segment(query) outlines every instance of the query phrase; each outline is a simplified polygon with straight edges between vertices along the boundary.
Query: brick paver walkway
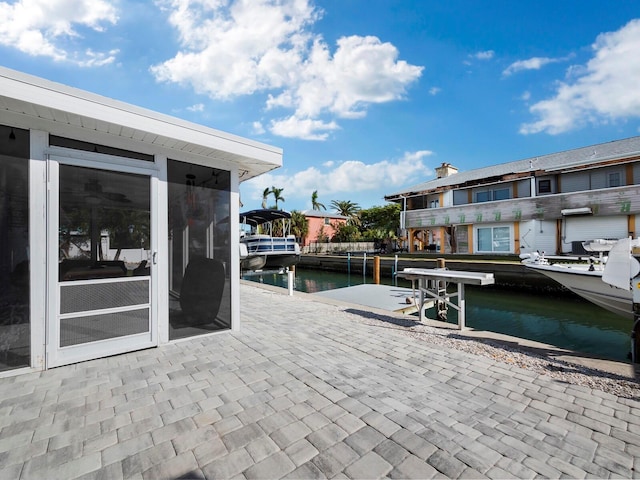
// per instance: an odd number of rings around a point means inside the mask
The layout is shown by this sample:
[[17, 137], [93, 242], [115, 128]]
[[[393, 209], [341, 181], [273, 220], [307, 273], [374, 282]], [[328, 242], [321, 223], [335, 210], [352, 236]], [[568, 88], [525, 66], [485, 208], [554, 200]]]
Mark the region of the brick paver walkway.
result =
[[32, 374], [0, 379], [0, 478], [103, 478], [108, 479], [131, 478], [449, 478], [640, 478], [640, 402], [565, 383], [489, 359], [429, 345], [390, 328], [358, 322], [340, 307], [314, 301], [309, 295], [290, 297], [252, 286], [241, 285], [242, 330]]

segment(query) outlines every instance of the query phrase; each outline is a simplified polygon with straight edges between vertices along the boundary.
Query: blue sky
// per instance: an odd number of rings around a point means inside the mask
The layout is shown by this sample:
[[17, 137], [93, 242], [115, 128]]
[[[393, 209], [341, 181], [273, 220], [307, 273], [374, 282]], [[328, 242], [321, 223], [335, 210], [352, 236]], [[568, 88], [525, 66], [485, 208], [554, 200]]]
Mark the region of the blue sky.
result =
[[284, 167], [240, 185], [244, 208], [259, 208], [265, 187], [283, 187], [281, 207], [290, 210], [310, 209], [313, 190], [328, 209], [332, 200], [350, 200], [365, 208], [384, 204], [384, 196], [434, 177], [434, 168], [445, 162], [464, 170], [640, 135], [640, 1], [553, 0], [549, 1], [309, 0], [0, 0], [0, 65], [284, 148]]

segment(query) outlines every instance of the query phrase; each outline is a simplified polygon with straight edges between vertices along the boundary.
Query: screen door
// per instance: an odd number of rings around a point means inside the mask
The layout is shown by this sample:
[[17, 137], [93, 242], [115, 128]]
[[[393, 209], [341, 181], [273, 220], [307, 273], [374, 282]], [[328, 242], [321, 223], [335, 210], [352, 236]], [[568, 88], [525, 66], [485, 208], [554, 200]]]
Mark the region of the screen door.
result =
[[49, 159], [48, 236], [48, 291], [47, 368], [150, 347], [157, 344], [157, 328], [154, 323], [152, 289], [155, 258], [152, 212], [154, 203], [152, 193], [153, 173], [139, 169], [114, 166], [112, 170], [92, 166], [86, 162], [57, 159]]

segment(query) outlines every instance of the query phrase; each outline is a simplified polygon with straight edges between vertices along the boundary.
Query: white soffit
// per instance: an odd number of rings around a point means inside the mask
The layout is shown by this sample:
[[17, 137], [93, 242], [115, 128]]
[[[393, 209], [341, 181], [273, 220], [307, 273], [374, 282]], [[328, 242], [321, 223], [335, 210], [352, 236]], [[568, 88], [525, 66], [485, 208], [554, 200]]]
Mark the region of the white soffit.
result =
[[0, 66], [0, 112], [5, 111], [32, 118], [116, 136], [181, 152], [218, 159], [237, 164], [243, 181], [282, 166], [282, 149], [169, 116], [163, 114], [9, 69]]

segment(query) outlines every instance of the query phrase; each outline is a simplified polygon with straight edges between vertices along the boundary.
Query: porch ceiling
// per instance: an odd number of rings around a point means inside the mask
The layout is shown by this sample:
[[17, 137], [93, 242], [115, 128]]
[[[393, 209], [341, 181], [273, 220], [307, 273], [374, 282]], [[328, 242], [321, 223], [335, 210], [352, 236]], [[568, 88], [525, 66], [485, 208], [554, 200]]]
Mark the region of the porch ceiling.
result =
[[0, 113], [12, 114], [21, 124], [14, 126], [24, 128], [42, 128], [54, 134], [63, 135], [71, 128], [115, 136], [130, 145], [131, 141], [144, 144], [150, 152], [166, 153], [172, 151], [204, 157], [238, 165], [241, 182], [282, 166], [282, 149], [145, 109], [9, 69], [0, 66]]

